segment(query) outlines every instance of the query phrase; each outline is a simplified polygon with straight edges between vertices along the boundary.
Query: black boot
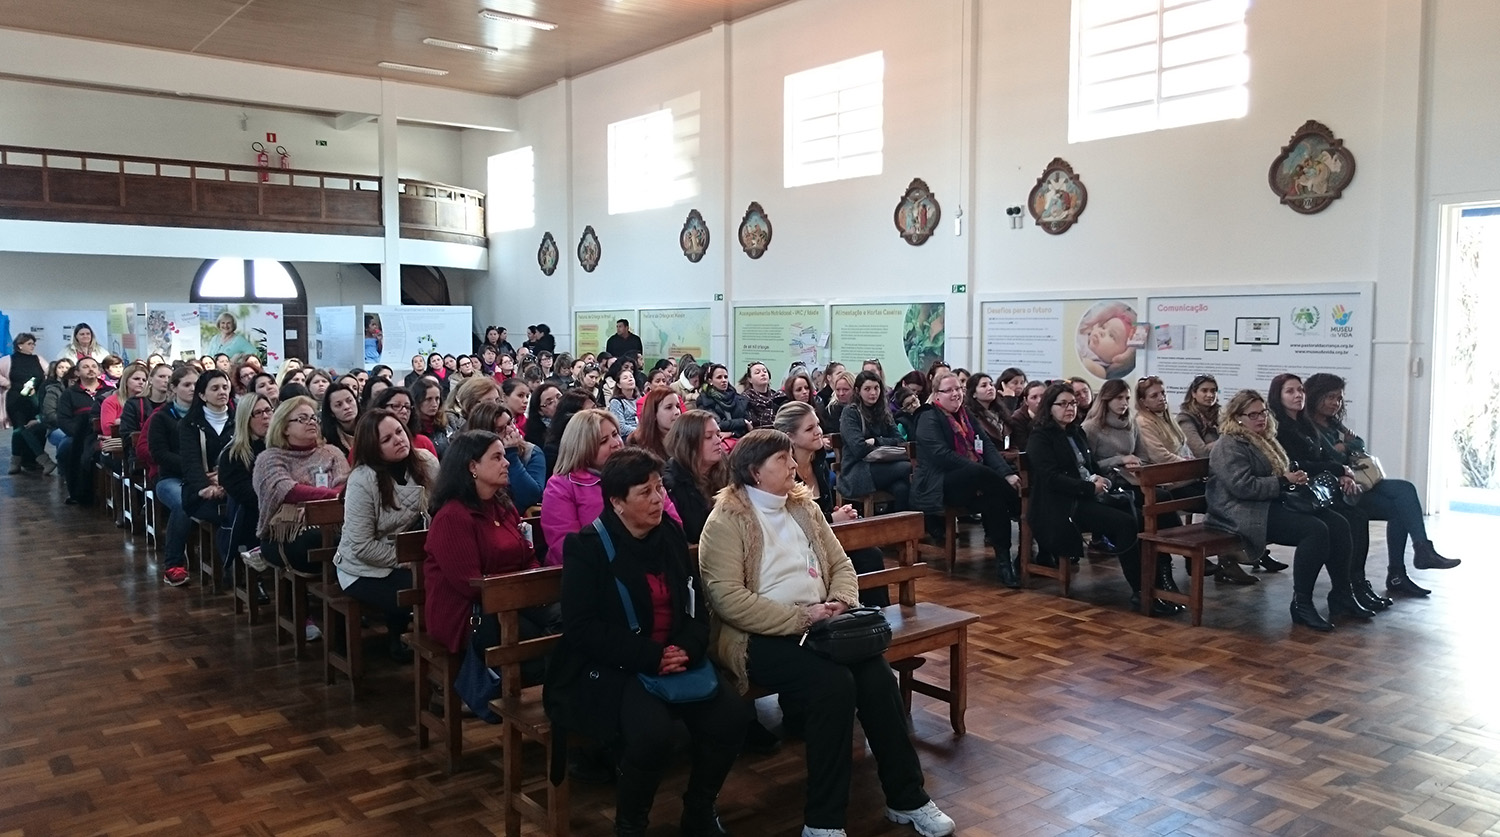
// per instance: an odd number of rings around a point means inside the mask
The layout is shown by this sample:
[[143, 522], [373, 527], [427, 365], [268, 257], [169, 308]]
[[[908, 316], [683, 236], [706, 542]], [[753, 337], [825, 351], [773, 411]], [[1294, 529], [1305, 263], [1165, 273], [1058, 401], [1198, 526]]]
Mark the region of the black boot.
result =
[[1176, 586], [1175, 581], [1172, 561], [1170, 557], [1164, 556], [1159, 559], [1157, 566], [1157, 580], [1156, 585], [1158, 589], [1173, 593], [1181, 593], [1180, 589]]
[[1419, 541], [1414, 544], [1414, 554], [1413, 565], [1418, 569], [1448, 569], [1456, 567], [1461, 563], [1461, 559], [1450, 559], [1443, 556], [1436, 551], [1431, 541]]
[[1394, 596], [1423, 597], [1430, 595], [1430, 590], [1419, 586], [1409, 578], [1404, 567], [1391, 569], [1386, 579], [1387, 591]]
[[998, 569], [998, 579], [1002, 586], [1009, 588], [1018, 588], [1020, 584], [1015, 564], [1009, 554], [1009, 550], [1002, 551], [997, 549], [996, 554]]
[[1294, 598], [1290, 608], [1291, 617], [1294, 624], [1304, 625], [1317, 631], [1327, 632], [1334, 630], [1334, 626], [1319, 614], [1313, 602], [1310, 598]]
[[1394, 604], [1393, 600], [1379, 596], [1375, 593], [1372, 586], [1366, 578], [1357, 578], [1352, 583], [1352, 591], [1356, 601], [1366, 608], [1373, 611], [1378, 612], [1385, 610]]
[[660, 771], [644, 771], [622, 763], [617, 774], [617, 795], [615, 829], [616, 837], [644, 837], [649, 821], [649, 815], [661, 777]]
[[1279, 572], [1287, 569], [1289, 565], [1273, 558], [1267, 549], [1256, 563], [1255, 567], [1266, 572]]
[[[1174, 615], [1182, 610], [1181, 606], [1177, 606], [1159, 599], [1154, 599], [1151, 608], [1151, 616], [1163, 616]], [[1130, 603], [1132, 610], [1139, 611], [1141, 602], [1141, 593], [1138, 591], [1133, 593], [1130, 599]]]
[[692, 744], [692, 768], [683, 798], [683, 812], [679, 827], [680, 837], [728, 837], [729, 832], [723, 826], [715, 809], [715, 800], [735, 761], [735, 747], [696, 736]]
[[1366, 620], [1374, 617], [1375, 611], [1361, 605], [1354, 596], [1350, 588], [1329, 592], [1327, 601], [1328, 605], [1329, 619], [1335, 619], [1345, 616]]

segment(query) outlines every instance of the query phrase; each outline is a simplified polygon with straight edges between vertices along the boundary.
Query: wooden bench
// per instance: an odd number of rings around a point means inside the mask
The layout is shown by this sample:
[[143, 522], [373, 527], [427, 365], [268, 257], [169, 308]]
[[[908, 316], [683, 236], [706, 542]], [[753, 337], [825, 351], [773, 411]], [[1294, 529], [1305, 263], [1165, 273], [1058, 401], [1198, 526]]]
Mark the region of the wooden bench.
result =
[[1069, 597], [1073, 573], [1073, 562], [1066, 556], [1055, 556], [1055, 565], [1049, 566], [1033, 562], [1033, 546], [1034, 536], [1029, 519], [1032, 478], [1029, 472], [1028, 458], [1024, 452], [1019, 452], [1013, 462], [1020, 480], [1019, 490], [1021, 501], [1020, 544], [1018, 548], [1018, 561], [1020, 580], [1023, 587], [1029, 585], [1033, 576], [1057, 580], [1058, 594], [1063, 597]]
[[262, 604], [259, 600], [261, 581], [274, 575], [270, 569], [264, 572], [250, 567], [243, 559], [244, 550], [240, 550], [240, 554], [234, 557], [232, 567], [231, 591], [234, 597], [234, 614], [246, 614], [248, 625], [253, 626], [260, 624]]
[[[1150, 617], [1153, 599], [1160, 599], [1185, 605], [1189, 608], [1192, 626], [1200, 626], [1202, 621], [1203, 589], [1206, 562], [1209, 557], [1242, 550], [1244, 545], [1236, 534], [1208, 528], [1203, 522], [1158, 530], [1156, 516], [1172, 512], [1180, 513], [1206, 513], [1206, 498], [1202, 495], [1172, 500], [1164, 487], [1168, 484], [1208, 478], [1208, 459], [1194, 459], [1181, 462], [1146, 466], [1131, 470], [1144, 495], [1144, 530], [1139, 537], [1141, 544], [1141, 611]], [[1162, 590], [1156, 586], [1158, 555], [1183, 555], [1190, 567], [1189, 589], [1186, 594]]]
[[[277, 567], [273, 565], [275, 622], [278, 646], [289, 640], [293, 643], [295, 657], [302, 659], [307, 644], [305, 629], [308, 612], [307, 600], [309, 595], [321, 600], [323, 593], [320, 576], [300, 572], [289, 567]], [[336, 526], [342, 523], [343, 515], [342, 501], [326, 500], [303, 504], [306, 525], [313, 526], [312, 519], [332, 521], [332, 525], [325, 525], [322, 530], [322, 549], [336, 546]]]

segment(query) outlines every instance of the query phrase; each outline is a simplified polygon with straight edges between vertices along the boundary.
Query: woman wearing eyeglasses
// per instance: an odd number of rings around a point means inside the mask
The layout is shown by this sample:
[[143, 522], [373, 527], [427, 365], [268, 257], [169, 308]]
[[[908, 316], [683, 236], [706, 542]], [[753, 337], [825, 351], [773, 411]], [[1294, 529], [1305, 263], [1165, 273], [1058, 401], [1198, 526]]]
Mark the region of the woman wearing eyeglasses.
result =
[[992, 439], [969, 418], [964, 408], [964, 389], [950, 371], [938, 371], [933, 380], [932, 402], [917, 410], [915, 438], [917, 467], [912, 470], [911, 506], [930, 515], [941, 515], [948, 506], [968, 507], [981, 515], [986, 538], [994, 549], [1000, 582], [1007, 587], [1020, 586], [1010, 554], [1012, 513], [1019, 511], [1019, 478], [1000, 454], [1000, 442]]
[[[1026, 448], [1031, 484], [1029, 516], [1039, 547], [1062, 560], [1084, 554], [1082, 529], [1104, 537], [1116, 548], [1121, 570], [1132, 592], [1131, 608], [1139, 608], [1141, 584], [1137, 522], [1133, 513], [1101, 499], [1113, 487], [1109, 478], [1104, 476], [1083, 430], [1074, 424], [1079, 401], [1068, 381], [1049, 385], [1042, 394]], [[1184, 608], [1158, 600], [1152, 604], [1152, 614], [1163, 615], [1179, 612]]]
[[218, 462], [219, 480], [227, 496], [226, 516], [230, 523], [229, 562], [237, 561], [241, 548], [257, 548], [259, 541], [255, 528], [259, 517], [259, 505], [253, 482], [255, 460], [266, 448], [265, 440], [274, 410], [269, 401], [259, 394], [251, 393], [240, 397], [236, 406], [234, 432], [229, 444], [221, 450]]
[[1224, 408], [1219, 437], [1210, 457], [1210, 476], [1206, 492], [1209, 527], [1238, 534], [1252, 556], [1261, 554], [1268, 542], [1295, 546], [1293, 562], [1293, 600], [1290, 607], [1292, 622], [1320, 631], [1333, 631], [1334, 625], [1319, 613], [1313, 601], [1313, 590], [1320, 568], [1326, 566], [1333, 588], [1328, 597], [1330, 614], [1342, 612], [1364, 619], [1372, 614], [1355, 600], [1350, 589], [1349, 562], [1352, 544], [1346, 519], [1329, 510], [1306, 513], [1294, 511], [1279, 501], [1283, 489], [1309, 484], [1308, 472], [1294, 469], [1285, 451], [1276, 438], [1275, 422], [1263, 397], [1254, 390], [1240, 390]]

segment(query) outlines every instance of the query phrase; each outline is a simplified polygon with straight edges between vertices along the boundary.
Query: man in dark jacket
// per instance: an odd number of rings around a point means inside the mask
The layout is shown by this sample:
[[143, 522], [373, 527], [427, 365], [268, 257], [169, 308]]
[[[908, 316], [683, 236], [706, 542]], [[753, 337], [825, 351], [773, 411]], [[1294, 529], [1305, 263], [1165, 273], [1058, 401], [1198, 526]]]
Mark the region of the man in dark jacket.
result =
[[113, 391], [102, 383], [100, 366], [94, 359], [86, 357], [80, 360], [76, 369], [77, 375], [75, 383], [60, 395], [57, 406], [58, 424], [71, 442], [66, 451], [60, 451], [60, 464], [67, 482], [68, 496], [66, 503], [70, 505], [91, 505], [93, 501], [93, 477], [92, 468], [98, 435], [93, 421], [99, 414], [103, 399]]
[[631, 333], [628, 319], [618, 319], [616, 323], [616, 332], [607, 340], [606, 351], [611, 357], [622, 357], [628, 354], [643, 355], [643, 345], [639, 336]]

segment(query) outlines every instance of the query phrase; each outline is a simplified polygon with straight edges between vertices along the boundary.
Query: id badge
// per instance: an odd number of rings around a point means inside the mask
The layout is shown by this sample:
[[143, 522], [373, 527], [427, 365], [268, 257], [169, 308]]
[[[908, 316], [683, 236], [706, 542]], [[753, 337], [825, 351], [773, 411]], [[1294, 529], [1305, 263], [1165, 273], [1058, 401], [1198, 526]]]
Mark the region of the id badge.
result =
[[976, 438], [974, 444], [975, 453], [981, 457], [984, 455], [984, 443], [982, 439]]

